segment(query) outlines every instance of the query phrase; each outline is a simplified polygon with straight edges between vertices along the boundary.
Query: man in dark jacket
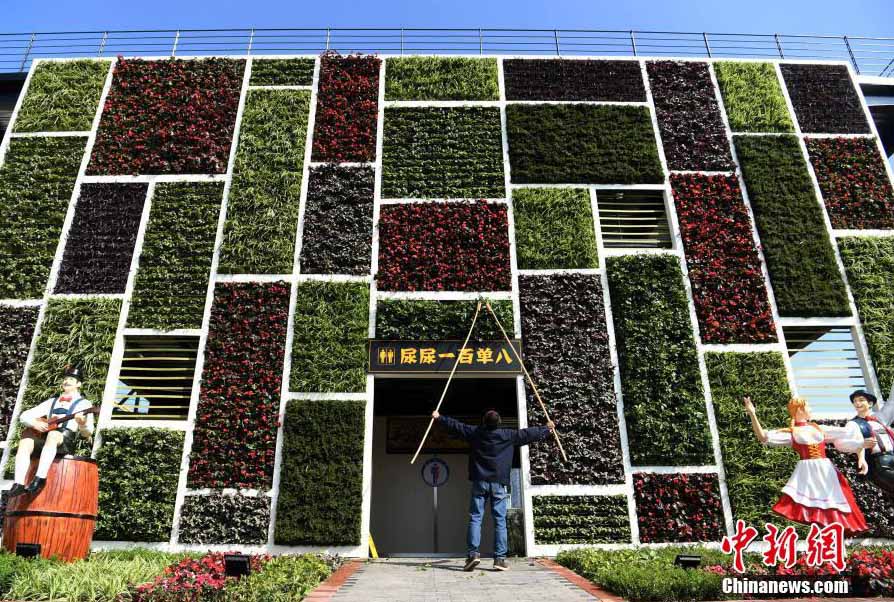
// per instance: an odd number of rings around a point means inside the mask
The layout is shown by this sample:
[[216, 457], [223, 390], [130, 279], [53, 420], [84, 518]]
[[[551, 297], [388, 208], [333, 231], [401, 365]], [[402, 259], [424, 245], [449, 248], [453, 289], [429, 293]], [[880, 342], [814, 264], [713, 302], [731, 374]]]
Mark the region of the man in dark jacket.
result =
[[471, 571], [481, 562], [479, 550], [481, 525], [487, 498], [491, 499], [492, 514], [495, 525], [495, 545], [494, 570], [507, 570], [506, 556], [508, 549], [506, 518], [509, 494], [508, 489], [514, 448], [547, 438], [555, 426], [550, 420], [545, 427], [534, 427], [516, 430], [499, 428], [501, 417], [495, 410], [490, 410], [483, 415], [482, 426], [473, 427], [434, 411], [432, 417], [447, 428], [451, 435], [469, 442], [471, 449], [469, 457], [469, 479], [472, 483], [471, 490], [470, 515], [467, 535], [468, 557], [464, 570]]

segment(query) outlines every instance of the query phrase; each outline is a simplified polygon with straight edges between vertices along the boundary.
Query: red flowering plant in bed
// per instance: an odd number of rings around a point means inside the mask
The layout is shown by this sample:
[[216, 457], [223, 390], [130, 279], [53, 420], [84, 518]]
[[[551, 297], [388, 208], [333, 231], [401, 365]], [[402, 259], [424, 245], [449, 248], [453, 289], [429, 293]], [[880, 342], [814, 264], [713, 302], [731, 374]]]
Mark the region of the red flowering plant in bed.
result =
[[850, 229], [894, 229], [894, 193], [875, 140], [870, 138], [807, 138], [806, 142], [811, 160], [833, 228]]
[[[236, 579], [225, 575], [225, 553], [209, 553], [200, 558], [186, 558], [167, 567], [162, 575], [157, 576], [154, 581], [140, 585], [133, 589], [132, 594], [128, 599], [134, 602], [164, 602], [210, 600], [225, 600], [224, 588]], [[270, 556], [249, 556], [252, 573], [262, 570]]]
[[672, 174], [671, 180], [701, 336], [704, 343], [763, 343], [776, 341], [776, 333], [766, 288], [748, 214], [737, 179], [733, 176], [711, 176], [696, 174]]
[[725, 534], [724, 520], [717, 474], [663, 474], [639, 473], [634, 475], [634, 490], [641, 543], [719, 541]]
[[378, 107], [379, 77], [381, 60], [373, 56], [352, 55], [343, 57], [334, 52], [322, 54], [313, 139], [312, 160], [320, 162], [367, 162], [375, 160]]
[[286, 282], [268, 283], [234, 283], [217, 285], [212, 308], [188, 478], [190, 487], [233, 488], [269, 488], [272, 482], [286, 336], [290, 290]]
[[91, 175], [182, 174], [220, 174], [226, 172], [234, 131], [245, 65], [245, 61], [210, 58], [199, 60], [144, 60], [119, 58], [115, 68], [114, 79], [104, 107], [87, 173]]
[[379, 228], [380, 235], [378, 285], [379, 290], [392, 291], [483, 291], [510, 290], [511, 282], [507, 213], [505, 204], [478, 201], [447, 203], [411, 203], [386, 206], [381, 209]]

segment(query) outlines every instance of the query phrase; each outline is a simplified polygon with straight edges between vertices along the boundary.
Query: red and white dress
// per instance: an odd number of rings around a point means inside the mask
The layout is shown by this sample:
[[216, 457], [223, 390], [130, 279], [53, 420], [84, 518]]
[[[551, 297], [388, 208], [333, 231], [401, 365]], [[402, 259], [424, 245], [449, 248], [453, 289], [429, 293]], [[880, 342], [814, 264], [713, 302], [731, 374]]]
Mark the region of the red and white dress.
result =
[[868, 530], [866, 521], [856, 502], [848, 482], [826, 456], [826, 441], [831, 441], [838, 447], [839, 442], [846, 445], [849, 434], [845, 427], [820, 426], [813, 423], [797, 422], [793, 429], [780, 429], [768, 431], [767, 445], [773, 447], [790, 446], [799, 454], [800, 458], [791, 477], [783, 488], [783, 494], [773, 508], [775, 512], [793, 521], [805, 524], [816, 523], [823, 527], [836, 522], [841, 524], [848, 535]]

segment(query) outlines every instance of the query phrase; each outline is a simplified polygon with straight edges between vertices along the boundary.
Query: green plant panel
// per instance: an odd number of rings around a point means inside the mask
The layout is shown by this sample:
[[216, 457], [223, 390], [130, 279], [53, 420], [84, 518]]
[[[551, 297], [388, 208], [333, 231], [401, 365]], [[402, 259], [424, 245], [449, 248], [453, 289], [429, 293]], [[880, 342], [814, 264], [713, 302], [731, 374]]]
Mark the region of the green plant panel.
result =
[[86, 145], [85, 137], [55, 137], [51, 138], [17, 138], [11, 140], [4, 162], [0, 170], [0, 298], [17, 299], [42, 299]]
[[308, 86], [312, 85], [315, 65], [315, 59], [311, 58], [277, 59], [257, 59], [252, 60], [250, 86], [274, 86], [295, 85]]
[[[465, 340], [473, 319], [477, 303], [473, 301], [397, 300], [385, 299], [378, 302], [376, 314], [376, 338], [396, 340]], [[470, 340], [503, 340], [503, 335], [487, 308], [483, 305]], [[491, 306], [509, 336], [514, 337], [514, 323], [512, 303], [507, 300], [491, 300]]]
[[511, 177], [514, 183], [547, 183], [638, 184], [663, 182], [664, 176], [659, 158], [656, 140], [648, 108], [640, 106], [617, 106], [570, 104], [562, 105], [529, 105], [509, 104], [506, 109]]
[[605, 496], [540, 496], [536, 495], [532, 497], [533, 504], [534, 538], [537, 545], [563, 544], [631, 543], [631, 534], [627, 495]]
[[382, 188], [382, 198], [500, 198], [505, 196], [500, 110], [494, 107], [393, 107], [385, 109]]
[[495, 101], [499, 99], [497, 60], [492, 58], [434, 57], [409, 57], [391, 58], [386, 60], [386, 81], [385, 96], [387, 101], [406, 100], [458, 100]]
[[111, 62], [107, 60], [78, 60], [61, 62], [40, 62], [33, 73], [25, 96], [15, 122], [15, 132], [38, 132], [87, 131], [91, 130]]
[[274, 535], [275, 543], [283, 545], [357, 545], [361, 543], [361, 524], [364, 434], [365, 430], [365, 401], [349, 400], [292, 400], [288, 405], [283, 426], [283, 461]]
[[363, 392], [366, 387], [367, 345], [369, 319], [369, 285], [365, 283], [321, 282], [301, 282], [297, 288], [297, 302], [294, 317], [294, 335], [291, 357], [290, 391], [298, 392]]
[[846, 237], [838, 239], [838, 245], [863, 328], [864, 334], [882, 392], [887, 393], [894, 383], [894, 291], [891, 286], [891, 279], [894, 272], [894, 239], [873, 237]]
[[598, 268], [598, 258], [592, 211], [588, 190], [583, 189], [515, 189], [512, 194], [515, 224], [518, 269], [559, 269]]
[[752, 397], [759, 418], [765, 429], [782, 428], [788, 425], [789, 420], [786, 408], [790, 395], [782, 354], [775, 352], [733, 353], [712, 353], [706, 353], [705, 357], [720, 441], [727, 486], [734, 519], [740, 519], [761, 530], [766, 522], [780, 524], [783, 520], [771, 511], [794, 468], [797, 458], [790, 448], [769, 448], [762, 445], [755, 437], [741, 401], [745, 395]]
[[826, 229], [821, 206], [816, 196], [797, 137], [784, 136], [734, 136], [734, 142], [749, 199], [751, 203], [775, 298], [782, 317], [837, 317], [851, 315], [844, 283], [836, 262], [831, 240]]
[[608, 277], [621, 375], [621, 384], [632, 465], [705, 465], [713, 463], [713, 453], [708, 431], [707, 415], [687, 297], [678, 258], [670, 255], [635, 255], [607, 258]]
[[95, 540], [124, 541], [166, 542], [170, 539], [184, 439], [183, 431], [157, 428], [111, 428], [102, 430], [102, 445], [96, 456], [100, 475], [99, 504], [100, 511], [94, 536]]
[[149, 220], [140, 257], [128, 319], [128, 327], [167, 330], [201, 328], [223, 190], [223, 183], [188, 183], [165, 183], [157, 185], [152, 198]]
[[737, 62], [715, 62], [714, 67], [730, 126], [733, 132], [794, 132], [793, 125], [774, 66], [769, 63]]
[[310, 92], [301, 90], [249, 90], [243, 114], [232, 182], [228, 198], [227, 213], [218, 269], [221, 273], [286, 274], [293, 272], [295, 239], [297, 228], [310, 99]]

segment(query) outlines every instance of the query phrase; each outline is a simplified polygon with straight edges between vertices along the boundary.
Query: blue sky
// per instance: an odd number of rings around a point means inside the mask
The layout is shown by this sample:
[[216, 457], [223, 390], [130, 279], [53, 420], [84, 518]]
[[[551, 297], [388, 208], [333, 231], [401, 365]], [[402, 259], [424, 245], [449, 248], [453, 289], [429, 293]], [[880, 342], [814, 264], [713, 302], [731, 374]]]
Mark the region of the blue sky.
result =
[[894, 0], [744, 0], [740, 1], [676, 0], [556, 0], [542, 1], [520, 0], [388, 0], [359, 2], [346, 0], [295, 1], [283, 0], [152, 0], [148, 1], [52, 0], [0, 0], [3, 18], [0, 32], [149, 28], [295, 27], [402, 27], [478, 27], [624, 29], [761, 33], [775, 32], [894, 36]]

